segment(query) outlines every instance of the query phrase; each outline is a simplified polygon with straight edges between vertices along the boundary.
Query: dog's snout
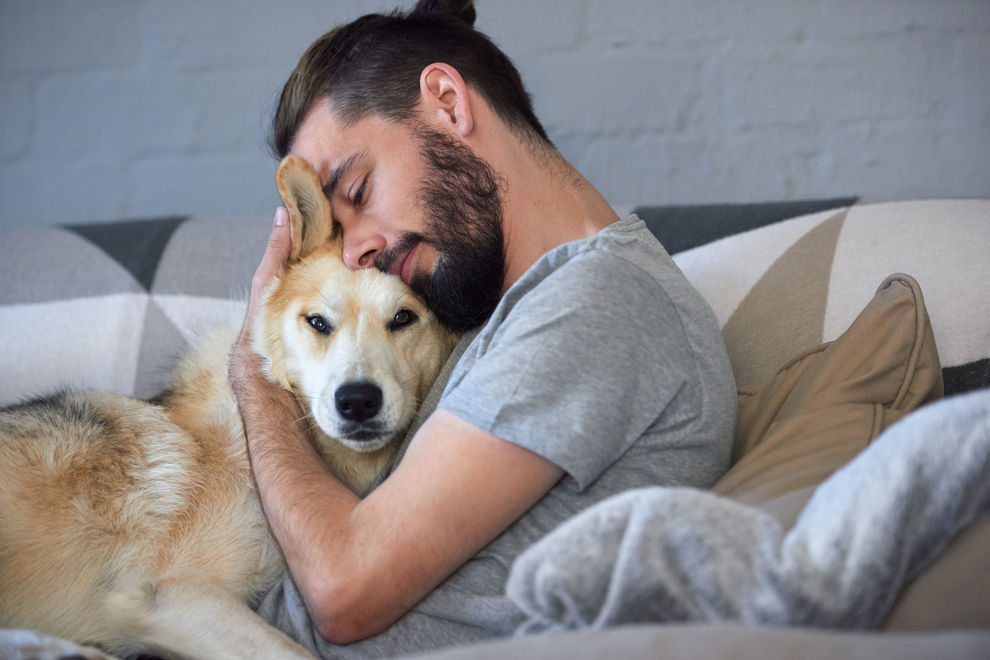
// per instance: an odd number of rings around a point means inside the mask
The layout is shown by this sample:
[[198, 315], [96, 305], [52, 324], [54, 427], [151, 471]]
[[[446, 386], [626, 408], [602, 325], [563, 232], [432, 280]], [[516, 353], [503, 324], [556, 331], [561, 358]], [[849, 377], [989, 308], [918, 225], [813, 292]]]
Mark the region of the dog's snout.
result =
[[372, 418], [381, 410], [383, 395], [382, 390], [377, 386], [368, 382], [357, 382], [343, 385], [335, 391], [334, 398], [337, 411], [346, 420], [357, 422], [362, 422]]

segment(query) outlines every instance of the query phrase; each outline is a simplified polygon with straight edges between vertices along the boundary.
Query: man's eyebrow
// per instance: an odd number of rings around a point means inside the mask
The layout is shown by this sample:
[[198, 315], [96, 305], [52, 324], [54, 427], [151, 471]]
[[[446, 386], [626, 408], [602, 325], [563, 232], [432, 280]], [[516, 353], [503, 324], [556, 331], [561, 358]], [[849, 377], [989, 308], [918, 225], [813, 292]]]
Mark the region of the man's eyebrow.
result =
[[357, 161], [365, 156], [366, 152], [362, 151], [351, 155], [333, 169], [331, 171], [326, 184], [323, 187], [324, 194], [328, 200], [332, 200], [334, 194], [341, 181], [350, 169], [354, 166]]

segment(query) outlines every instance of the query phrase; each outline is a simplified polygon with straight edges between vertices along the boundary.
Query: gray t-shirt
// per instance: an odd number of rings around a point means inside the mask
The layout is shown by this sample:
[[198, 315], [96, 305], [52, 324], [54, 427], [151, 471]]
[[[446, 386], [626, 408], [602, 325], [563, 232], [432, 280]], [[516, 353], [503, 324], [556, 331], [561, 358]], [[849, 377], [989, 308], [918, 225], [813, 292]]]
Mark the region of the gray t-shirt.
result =
[[[445, 410], [505, 440], [531, 450], [560, 466], [566, 474], [539, 502], [384, 633], [342, 648], [325, 642], [310, 623], [295, 587], [288, 578], [267, 597], [258, 612], [323, 657], [382, 657], [430, 649], [510, 634], [521, 621], [520, 614], [504, 595], [504, 585], [515, 556], [570, 517], [602, 499], [631, 488], [654, 485], [711, 486], [728, 467], [735, 417], [736, 393], [727, 355], [714, 314], [636, 215], [603, 228], [595, 237], [562, 245], [545, 255], [508, 290], [485, 327], [463, 340], [436, 387], [433, 399]], [[424, 419], [435, 407], [425, 405], [418, 420]]]

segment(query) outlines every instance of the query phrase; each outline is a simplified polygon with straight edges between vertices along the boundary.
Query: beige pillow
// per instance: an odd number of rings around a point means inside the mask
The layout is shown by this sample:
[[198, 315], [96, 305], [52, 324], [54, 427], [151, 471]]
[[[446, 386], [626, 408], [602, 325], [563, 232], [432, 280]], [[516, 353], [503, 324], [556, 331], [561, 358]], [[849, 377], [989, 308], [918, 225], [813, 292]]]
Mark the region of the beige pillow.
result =
[[[818, 485], [850, 460], [890, 424], [921, 405], [942, 396], [942, 370], [920, 288], [914, 278], [898, 274], [886, 279], [872, 300], [843, 335], [788, 362], [769, 383], [739, 390], [739, 413], [733, 455], [734, 465], [712, 490], [761, 508], [774, 516], [789, 529]], [[990, 608], [986, 608], [986, 594], [990, 588], [990, 564], [986, 548], [990, 537], [990, 518], [984, 518], [962, 532], [939, 558], [901, 593], [882, 627], [887, 630], [926, 630], [990, 626]]]
[[[909, 275], [895, 274], [884, 280], [875, 295], [843, 335], [788, 362], [768, 383], [740, 389], [738, 417], [731, 470], [714, 486], [713, 491], [752, 505], [762, 506], [785, 519], [801, 508], [813, 489], [862, 450], [888, 426], [918, 406], [943, 396], [941, 364], [919, 284]], [[803, 497], [786, 497], [796, 491], [803, 491]], [[778, 511], [774, 506], [786, 500], [787, 506]]]

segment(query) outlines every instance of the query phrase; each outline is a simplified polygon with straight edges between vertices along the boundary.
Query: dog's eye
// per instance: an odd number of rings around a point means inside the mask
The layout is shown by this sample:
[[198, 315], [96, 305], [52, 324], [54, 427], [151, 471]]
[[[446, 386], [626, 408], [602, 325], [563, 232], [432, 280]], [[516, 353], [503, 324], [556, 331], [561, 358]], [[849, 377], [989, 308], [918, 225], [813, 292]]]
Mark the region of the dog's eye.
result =
[[418, 316], [412, 311], [407, 309], [403, 309], [396, 313], [396, 314], [389, 325], [389, 329], [394, 332], [404, 327], [409, 325], [418, 320]]
[[323, 335], [329, 335], [333, 329], [330, 323], [322, 316], [315, 314], [307, 317], [307, 322], [318, 332]]

